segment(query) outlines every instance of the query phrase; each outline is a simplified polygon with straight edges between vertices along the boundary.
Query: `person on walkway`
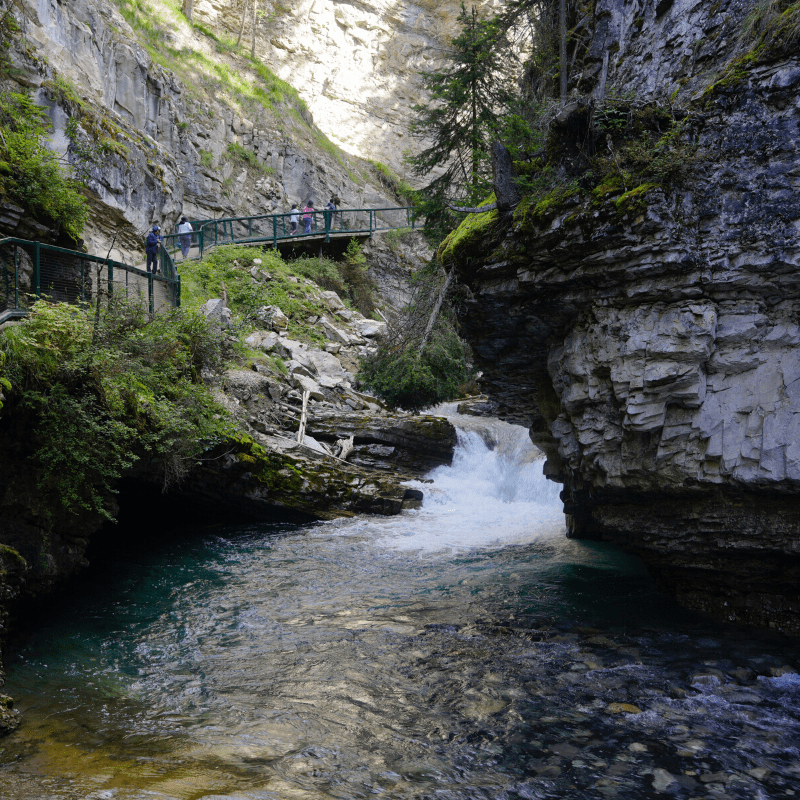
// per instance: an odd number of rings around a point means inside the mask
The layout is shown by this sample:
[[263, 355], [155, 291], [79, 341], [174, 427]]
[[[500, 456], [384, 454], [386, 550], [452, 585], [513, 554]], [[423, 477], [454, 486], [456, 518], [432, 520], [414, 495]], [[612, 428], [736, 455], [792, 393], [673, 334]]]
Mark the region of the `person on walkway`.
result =
[[192, 236], [194, 230], [192, 225], [188, 221], [186, 216], [182, 216], [180, 223], [178, 226], [179, 241], [183, 260], [187, 258], [191, 246]]
[[305, 234], [309, 234], [311, 232], [311, 228], [313, 217], [315, 212], [313, 204], [310, 200], [307, 206], [303, 210], [303, 219], [305, 227], [304, 232]]
[[291, 231], [290, 235], [295, 235], [297, 231], [300, 214], [297, 204], [296, 203], [292, 205], [290, 215], [290, 219]]
[[146, 271], [155, 274], [157, 271], [159, 247], [162, 241], [160, 233], [160, 228], [157, 224], [153, 226], [146, 239], [146, 252], [147, 258]]
[[326, 219], [328, 231], [334, 228], [334, 224], [336, 220], [336, 215], [337, 207], [335, 202], [334, 197], [331, 197], [325, 208], [326, 208]]

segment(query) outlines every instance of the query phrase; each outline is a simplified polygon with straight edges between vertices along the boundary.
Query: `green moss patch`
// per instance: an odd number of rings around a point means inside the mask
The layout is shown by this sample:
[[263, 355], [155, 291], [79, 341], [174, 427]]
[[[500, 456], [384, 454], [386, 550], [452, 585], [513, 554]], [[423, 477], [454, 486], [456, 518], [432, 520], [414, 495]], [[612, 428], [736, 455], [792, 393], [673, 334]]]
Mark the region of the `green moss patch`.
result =
[[[444, 239], [437, 252], [439, 262], [446, 265], [455, 261], [459, 261], [473, 251], [477, 256], [482, 241], [490, 236], [493, 228], [499, 217], [497, 209], [492, 211], [468, 215], [462, 223]], [[494, 193], [480, 205], [489, 205], [496, 201]]]

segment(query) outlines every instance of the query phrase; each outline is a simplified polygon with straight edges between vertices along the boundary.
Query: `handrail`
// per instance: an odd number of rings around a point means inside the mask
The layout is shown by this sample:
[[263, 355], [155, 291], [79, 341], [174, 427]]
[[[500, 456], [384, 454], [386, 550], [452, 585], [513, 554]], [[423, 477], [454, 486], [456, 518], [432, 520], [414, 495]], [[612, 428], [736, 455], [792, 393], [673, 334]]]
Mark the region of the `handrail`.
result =
[[[0, 248], [13, 247], [13, 261], [0, 251], [0, 322], [25, 316], [29, 311], [23, 301], [26, 296], [40, 299], [44, 296], [67, 302], [84, 302], [95, 293], [105, 291], [110, 296], [117, 292], [122, 292], [146, 299], [151, 315], [157, 312], [156, 295], [160, 297], [158, 306], [164, 303], [172, 307], [180, 306], [180, 279], [173, 260], [167, 249], [162, 246], [160, 254], [161, 274], [151, 274], [144, 270], [107, 258], [40, 242], [13, 237], [5, 237], [0, 240]], [[29, 259], [30, 267], [25, 266], [20, 256], [21, 251]], [[21, 287], [20, 276], [25, 274], [25, 281]], [[163, 285], [163, 290], [156, 290], [157, 285]], [[91, 274], [96, 270], [93, 282]]]
[[[271, 242], [273, 249], [277, 249], [279, 241], [321, 239], [329, 243], [331, 236], [346, 235], [354, 236], [367, 234], [370, 238], [377, 232], [417, 226], [414, 206], [401, 207], [316, 209], [310, 213], [312, 226], [306, 226], [303, 210], [297, 209], [299, 223], [296, 230], [291, 230], [292, 211], [247, 216], [225, 217], [214, 220], [192, 220], [191, 224], [196, 228], [191, 234], [179, 234], [177, 230], [163, 237], [165, 250], [174, 253], [181, 249], [185, 259], [194, 260], [202, 258], [205, 251], [221, 244], [254, 244]], [[390, 213], [401, 214], [405, 217], [401, 222], [386, 220], [379, 220], [378, 215], [386, 215]], [[234, 229], [235, 225], [242, 228], [238, 236]]]

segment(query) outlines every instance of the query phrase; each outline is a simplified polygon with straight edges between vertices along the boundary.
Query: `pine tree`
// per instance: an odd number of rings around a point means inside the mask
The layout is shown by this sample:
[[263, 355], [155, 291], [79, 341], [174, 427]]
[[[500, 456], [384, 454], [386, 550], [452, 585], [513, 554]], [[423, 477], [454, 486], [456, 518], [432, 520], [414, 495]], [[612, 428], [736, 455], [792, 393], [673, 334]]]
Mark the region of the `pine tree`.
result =
[[515, 82], [506, 69], [508, 50], [502, 46], [502, 34], [496, 20], [480, 20], [475, 6], [468, 12], [463, 2], [458, 19], [462, 31], [453, 40], [445, 63], [439, 71], [423, 73], [423, 81], [430, 97], [429, 102], [412, 107], [415, 115], [410, 126], [412, 135], [430, 144], [421, 152], [407, 159], [415, 175], [424, 176], [440, 171], [422, 192], [424, 213], [430, 218], [445, 213], [447, 201], [453, 200], [471, 205], [477, 203], [488, 193], [490, 182], [488, 156], [500, 114], [511, 105], [515, 95]]

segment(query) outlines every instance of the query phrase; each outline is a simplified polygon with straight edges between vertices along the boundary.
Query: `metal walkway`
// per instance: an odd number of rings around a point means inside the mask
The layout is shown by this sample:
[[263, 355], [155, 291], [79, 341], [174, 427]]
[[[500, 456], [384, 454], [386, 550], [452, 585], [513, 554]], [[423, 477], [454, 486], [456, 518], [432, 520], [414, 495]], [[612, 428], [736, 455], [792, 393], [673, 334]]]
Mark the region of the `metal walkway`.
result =
[[149, 274], [144, 270], [105, 258], [42, 243], [15, 238], [0, 239], [0, 323], [26, 316], [32, 303], [42, 298], [58, 302], [81, 303], [105, 296], [124, 297], [131, 301], [141, 303], [152, 315], [165, 308], [179, 307], [180, 303], [180, 280], [170, 255], [162, 248], [160, 263], [160, 274]]
[[[306, 221], [301, 210], [296, 232], [292, 228], [291, 213], [271, 214], [210, 220], [191, 220], [194, 231], [189, 237], [186, 259], [200, 259], [209, 248], [224, 244], [259, 245], [270, 244], [277, 250], [278, 244], [292, 241], [313, 241], [328, 242], [334, 238], [371, 237], [376, 232], [409, 228], [414, 229], [416, 225], [413, 207], [388, 207], [376, 209], [347, 209], [315, 211], [308, 215], [312, 218]], [[174, 232], [163, 237], [164, 248], [173, 260], [181, 249], [180, 234]]]
[[[35, 300], [42, 298], [71, 303], [87, 302], [99, 295], [120, 296], [143, 303], [152, 315], [162, 309], [180, 306], [180, 278], [174, 261], [181, 248], [181, 236], [176, 232], [164, 236], [159, 253], [159, 274], [150, 274], [143, 268], [42, 243], [13, 238], [0, 239], [0, 323], [24, 317]], [[314, 211], [307, 215], [302, 213], [294, 231], [290, 213], [191, 221], [195, 230], [189, 237], [187, 259], [200, 259], [206, 251], [216, 246], [228, 244], [272, 245], [276, 249], [279, 243], [317, 241], [328, 242], [332, 239], [371, 236], [376, 232], [415, 227], [414, 207], [389, 207], [376, 209], [349, 209]]]

